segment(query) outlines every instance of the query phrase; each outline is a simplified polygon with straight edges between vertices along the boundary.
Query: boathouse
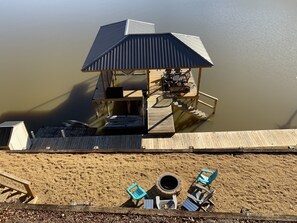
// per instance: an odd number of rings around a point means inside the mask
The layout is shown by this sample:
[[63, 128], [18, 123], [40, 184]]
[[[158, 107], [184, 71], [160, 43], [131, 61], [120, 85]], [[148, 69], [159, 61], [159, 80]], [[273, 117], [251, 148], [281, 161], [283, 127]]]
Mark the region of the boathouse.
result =
[[[173, 107], [194, 116], [199, 120], [206, 120], [211, 115], [215, 113], [216, 105], [218, 99], [200, 91], [202, 69], [212, 67], [213, 64], [201, 40], [198, 36], [175, 33], [155, 33], [155, 24], [128, 19], [123, 21], [101, 26], [82, 68], [82, 72], [99, 72], [99, 79], [92, 99], [97, 117], [107, 113], [105, 128], [113, 129], [130, 128], [142, 128], [149, 134], [175, 133], [173, 114]], [[199, 105], [210, 108], [212, 112], [208, 115], [200, 109]], [[207, 102], [201, 100], [201, 97], [207, 97]]]

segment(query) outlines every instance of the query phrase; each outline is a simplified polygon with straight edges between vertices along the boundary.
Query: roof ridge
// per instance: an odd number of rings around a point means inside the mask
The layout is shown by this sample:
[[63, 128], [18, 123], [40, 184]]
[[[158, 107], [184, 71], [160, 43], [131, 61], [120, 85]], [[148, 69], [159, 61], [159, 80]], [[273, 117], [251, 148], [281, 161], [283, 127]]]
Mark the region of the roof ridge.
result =
[[174, 35], [175, 34], [187, 36], [196, 37], [200, 39], [200, 37], [195, 35], [186, 34], [182, 33], [170, 32], [170, 33]]
[[127, 19], [123, 21], [129, 21], [127, 22], [132, 21], [148, 24], [153, 25], [156, 25], [154, 23], [142, 21], [133, 19]]

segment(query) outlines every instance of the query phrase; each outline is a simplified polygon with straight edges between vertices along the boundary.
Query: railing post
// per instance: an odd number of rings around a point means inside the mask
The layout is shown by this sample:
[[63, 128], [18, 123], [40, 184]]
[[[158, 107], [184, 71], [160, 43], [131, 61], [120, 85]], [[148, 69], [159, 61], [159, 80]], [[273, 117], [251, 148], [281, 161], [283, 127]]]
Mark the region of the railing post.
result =
[[31, 189], [29, 184], [24, 184], [24, 186], [29, 196], [31, 196], [33, 199], [35, 197]]
[[214, 102], [213, 114], [215, 114], [216, 111], [217, 101], [216, 99]]
[[207, 103], [203, 102], [203, 101], [198, 99], [198, 103], [199, 102], [204, 105], [212, 109], [213, 109], [212, 115], [213, 113], [214, 115], [216, 111], [217, 101], [218, 103], [218, 98], [212, 96], [202, 92], [199, 92], [199, 96], [201, 94], [203, 96], [212, 100], [213, 100], [214, 103], [213, 106]]
[[149, 73], [150, 75], [150, 70], [147, 70], [147, 86], [148, 98], [150, 95], [150, 76]]

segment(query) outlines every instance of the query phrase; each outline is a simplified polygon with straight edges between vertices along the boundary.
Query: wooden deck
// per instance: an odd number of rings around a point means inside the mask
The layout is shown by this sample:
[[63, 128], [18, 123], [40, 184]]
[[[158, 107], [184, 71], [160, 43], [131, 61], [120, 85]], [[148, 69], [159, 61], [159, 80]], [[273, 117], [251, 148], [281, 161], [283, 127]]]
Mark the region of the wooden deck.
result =
[[183, 149], [191, 147], [199, 149], [218, 149], [222, 148], [233, 149], [242, 147], [243, 148], [263, 148], [280, 147], [292, 145], [297, 145], [297, 129], [289, 129], [287, 130], [268, 130], [246, 131], [238, 131], [216, 132], [187, 133], [178, 133], [174, 134], [171, 138], [160, 138], [156, 139], [152, 138], [143, 140], [142, 146], [148, 149], [164, 148], [173, 149]]
[[180, 150], [192, 148], [199, 150], [208, 149], [212, 149], [216, 150], [221, 149], [236, 149], [240, 148], [251, 149], [266, 149], [282, 147], [282, 148], [286, 149], [290, 146], [295, 146], [296, 150], [297, 140], [297, 129], [288, 129], [284, 130], [268, 130], [246, 131], [211, 132], [195, 133], [177, 133], [170, 137], [155, 137], [151, 135], [124, 135], [102, 136], [73, 137], [63, 138], [37, 138], [33, 140], [31, 150], [46, 150], [46, 148], [50, 150], [89, 150], [94, 151], [93, 148], [104, 149], [140, 149], [145, 148], [147, 151], [152, 149], [157, 150], [171, 149], [173, 150], [178, 149]]
[[164, 102], [164, 99], [160, 100], [157, 98], [161, 98], [161, 96], [159, 95], [151, 95], [147, 100], [147, 118], [148, 134], [171, 134], [175, 133], [173, 114], [171, 103], [171, 99], [165, 99], [168, 102]]
[[[149, 79], [149, 95], [153, 95], [158, 94], [156, 95], [161, 95], [165, 92], [162, 91], [161, 78], [163, 74], [164, 70], [150, 70]], [[191, 75], [188, 82], [190, 86], [190, 90], [188, 93], [180, 94], [181, 95], [175, 94], [175, 97], [181, 97], [185, 98], [190, 97], [195, 97], [197, 94], [197, 87], [192, 74]]]
[[[149, 79], [149, 92], [147, 102], [147, 117], [148, 134], [170, 134], [175, 133], [174, 121], [173, 117], [173, 113], [171, 105], [172, 100], [170, 98], [166, 98], [167, 93], [162, 91], [162, 86], [161, 79], [163, 72], [162, 70], [150, 70]], [[197, 93], [197, 88], [192, 74], [188, 82], [191, 83], [191, 87], [190, 92], [181, 95], [179, 96], [185, 98], [190, 97], [195, 97]]]
[[171, 134], [175, 133], [174, 121], [171, 103], [173, 101], [170, 99], [163, 99], [163, 94], [161, 84], [161, 79], [162, 71], [152, 70], [150, 71], [149, 90], [149, 96], [147, 100], [147, 120], [148, 134]]
[[31, 149], [36, 150], [36, 149], [49, 150], [85, 150], [108, 149], [130, 149], [132, 148], [137, 149], [141, 149], [141, 143], [142, 135], [112, 135], [108, 136], [93, 136], [75, 137], [71, 137], [61, 138], [63, 137], [55, 138], [36, 138], [32, 140], [32, 144]]

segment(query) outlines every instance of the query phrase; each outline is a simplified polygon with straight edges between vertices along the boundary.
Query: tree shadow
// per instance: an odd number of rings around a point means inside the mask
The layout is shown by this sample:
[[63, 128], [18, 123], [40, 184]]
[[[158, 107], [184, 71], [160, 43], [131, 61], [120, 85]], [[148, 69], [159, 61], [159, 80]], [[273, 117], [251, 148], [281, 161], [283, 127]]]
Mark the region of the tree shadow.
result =
[[295, 111], [290, 117], [287, 122], [281, 125], [277, 124], [277, 127], [280, 129], [288, 129], [297, 128], [297, 126], [293, 126], [292, 123], [293, 119], [297, 116], [297, 110], [295, 110]]
[[[97, 77], [92, 77], [78, 84], [74, 85], [71, 91], [65, 93], [51, 99], [26, 111], [12, 111], [4, 113], [0, 116], [0, 123], [6, 121], [15, 121], [20, 120], [25, 122], [27, 129], [35, 131], [39, 128], [44, 125], [60, 125], [62, 121], [72, 119], [79, 120], [85, 122], [94, 114], [91, 101], [92, 97], [93, 91], [97, 83]], [[69, 95], [67, 99], [63, 102], [54, 108], [50, 110], [46, 111], [35, 111], [40, 108], [68, 96]]]

